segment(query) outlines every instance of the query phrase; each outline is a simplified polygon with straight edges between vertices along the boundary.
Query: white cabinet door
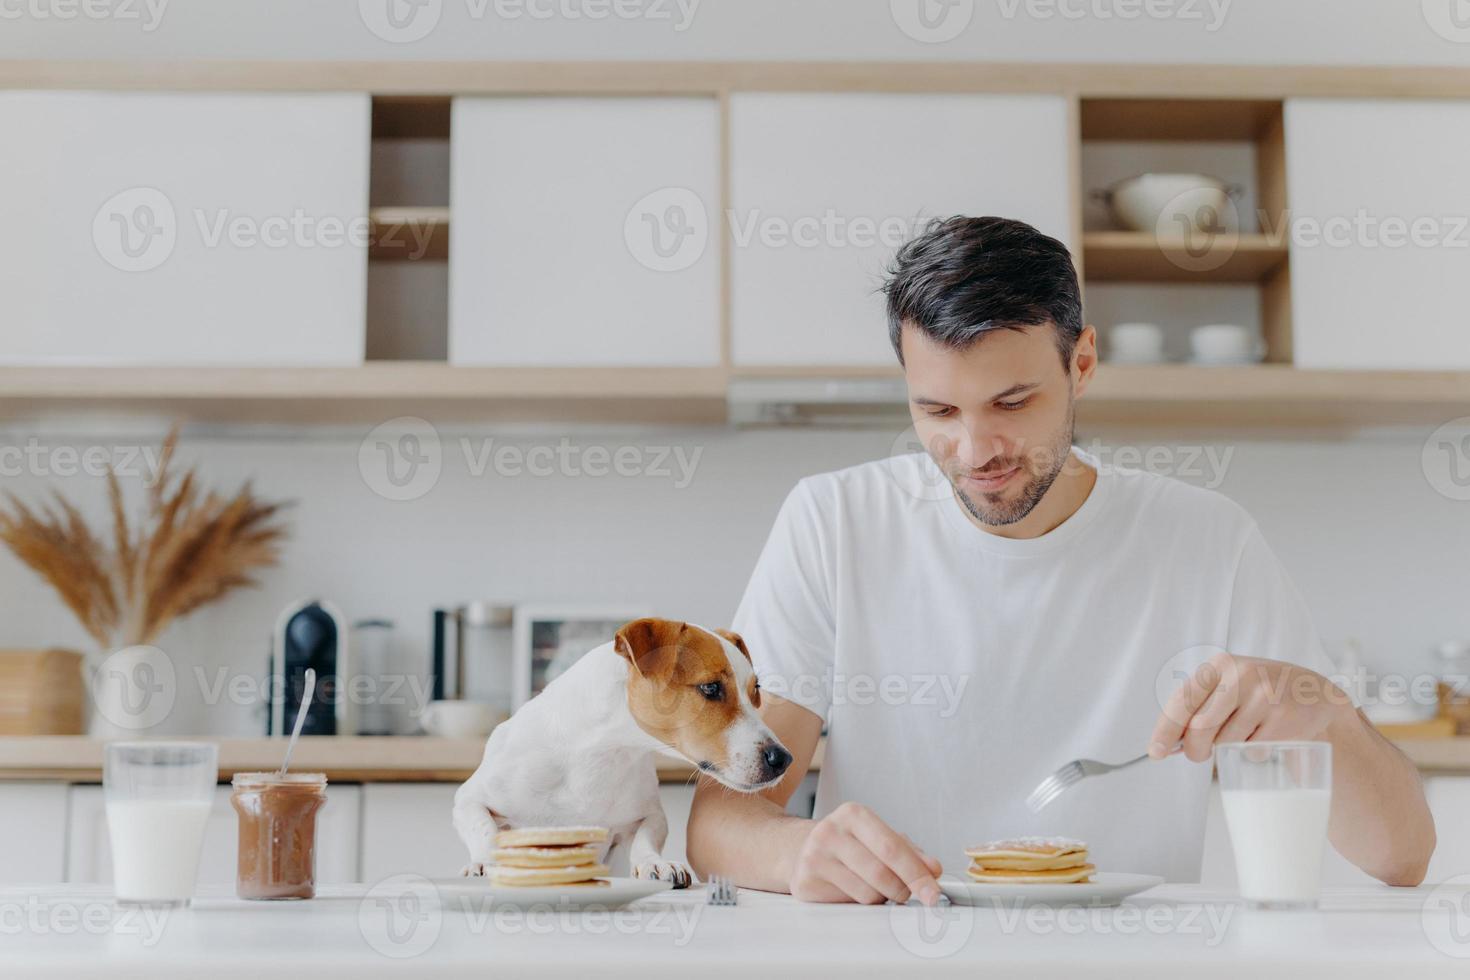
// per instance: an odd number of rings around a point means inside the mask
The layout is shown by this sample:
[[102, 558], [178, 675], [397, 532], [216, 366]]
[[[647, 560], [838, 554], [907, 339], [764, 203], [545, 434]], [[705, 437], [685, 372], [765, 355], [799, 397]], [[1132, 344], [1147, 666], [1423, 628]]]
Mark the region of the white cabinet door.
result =
[[1426, 880], [1431, 883], [1441, 882], [1453, 877], [1470, 875], [1470, 777], [1439, 776], [1426, 779], [1426, 795], [1436, 824], [1437, 844]]
[[1023, 220], [1070, 244], [1073, 193], [1070, 187], [1067, 101], [1053, 95], [739, 94], [732, 99], [732, 213], [728, 217], [733, 283], [733, 361], [738, 365], [856, 365], [896, 363], [887, 335], [883, 297], [875, 291], [896, 248], [931, 217], [996, 215]]
[[459, 783], [381, 783], [363, 785], [362, 858], [362, 880], [371, 884], [393, 875], [411, 873], [432, 877], [453, 877], [468, 861], [468, 854], [453, 827], [451, 817], [453, 798]]
[[452, 108], [450, 361], [459, 365], [684, 366], [717, 364], [720, 358], [719, 161], [719, 114], [714, 99], [693, 98], [459, 98]]
[[366, 291], [365, 239], [370, 131], [369, 98], [358, 94], [249, 94], [38, 92], [0, 92], [0, 213], [8, 230], [0, 239], [0, 293], [6, 306], [0, 328], [0, 364], [354, 364], [363, 358]]
[[58, 783], [0, 783], [0, 885], [60, 883], [64, 877], [66, 842], [67, 785]]
[[[359, 880], [359, 825], [361, 789], [353, 784], [328, 787], [327, 802], [318, 813], [316, 848], [316, 879], [318, 884], [350, 883]], [[103, 791], [101, 786], [71, 786], [67, 842], [67, 882], [111, 884], [112, 862]], [[217, 787], [202, 849], [197, 881], [201, 885], [233, 886], [236, 879], [238, 848], [238, 819], [230, 803], [231, 789], [227, 786]]]
[[1292, 215], [1291, 251], [1294, 361], [1300, 367], [1358, 369], [1470, 369], [1470, 214], [1464, 206], [1470, 194], [1470, 103], [1446, 101], [1296, 99], [1288, 101], [1285, 114], [1289, 193]]

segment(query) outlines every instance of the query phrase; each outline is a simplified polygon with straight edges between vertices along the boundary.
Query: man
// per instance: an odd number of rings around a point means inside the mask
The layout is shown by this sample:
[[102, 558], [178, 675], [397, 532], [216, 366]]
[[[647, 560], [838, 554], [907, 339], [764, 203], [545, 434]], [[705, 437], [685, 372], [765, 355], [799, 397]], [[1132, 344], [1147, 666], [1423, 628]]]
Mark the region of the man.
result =
[[[1106, 468], [1072, 448], [1075, 403], [1097, 370], [1096, 331], [1083, 324], [1079, 286], [1065, 246], [1014, 220], [958, 217], [934, 224], [899, 251], [886, 290], [891, 340], [904, 370], [916, 432], [927, 451], [802, 480], [784, 503], [732, 626], [747, 640], [763, 687], [762, 716], [796, 758], [780, 785], [744, 798], [702, 782], [690, 817], [688, 853], [698, 873], [726, 873], [741, 885], [823, 902], [937, 901], [941, 865], [963, 865], [963, 847], [988, 839], [1040, 833], [1084, 838], [1101, 867], [1198, 880], [1214, 743], [1249, 740], [1327, 740], [1334, 750], [1331, 842], [1346, 858], [1390, 885], [1420, 883], [1434, 845], [1434, 830], [1416, 770], [1324, 675], [1329, 665], [1303, 602], [1247, 513], [1224, 497], [1152, 474]], [[1028, 792], [1060, 764], [1077, 756], [1121, 762], [1147, 751], [1151, 762], [1076, 786], [1037, 816], [1023, 805]], [[810, 763], [825, 721], [829, 730], [813, 820], [790, 817], [782, 810]]]

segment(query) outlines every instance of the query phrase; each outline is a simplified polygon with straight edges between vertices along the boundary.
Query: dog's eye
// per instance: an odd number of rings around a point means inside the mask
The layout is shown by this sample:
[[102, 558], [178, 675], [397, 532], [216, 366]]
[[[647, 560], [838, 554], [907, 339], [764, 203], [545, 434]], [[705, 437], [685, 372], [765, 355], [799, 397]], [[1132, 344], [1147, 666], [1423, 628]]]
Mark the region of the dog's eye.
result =
[[723, 684], [717, 680], [696, 685], [699, 691], [707, 700], [716, 701], [721, 699], [723, 695]]

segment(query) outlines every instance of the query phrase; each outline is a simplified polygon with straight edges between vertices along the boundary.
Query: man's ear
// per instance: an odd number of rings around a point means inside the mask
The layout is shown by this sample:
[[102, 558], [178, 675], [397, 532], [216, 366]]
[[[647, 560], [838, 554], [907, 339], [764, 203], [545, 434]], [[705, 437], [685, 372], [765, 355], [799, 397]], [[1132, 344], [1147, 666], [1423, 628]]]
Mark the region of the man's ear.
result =
[[640, 677], [656, 680], [665, 680], [672, 674], [677, 661], [678, 650], [677, 639], [686, 627], [685, 623], [655, 618], [644, 618], [625, 624], [617, 633], [615, 639], [615, 651], [628, 660]]
[[721, 637], [731, 643], [744, 654], [747, 660], [751, 662], [751, 656], [743, 638], [738, 634], [728, 630], [720, 629], [716, 629], [714, 632]]

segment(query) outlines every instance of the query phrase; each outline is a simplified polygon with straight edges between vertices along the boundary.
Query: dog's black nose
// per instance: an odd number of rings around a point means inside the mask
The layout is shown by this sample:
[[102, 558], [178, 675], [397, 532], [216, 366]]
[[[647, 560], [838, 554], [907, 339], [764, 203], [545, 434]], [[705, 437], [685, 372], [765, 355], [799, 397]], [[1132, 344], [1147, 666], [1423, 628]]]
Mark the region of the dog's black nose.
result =
[[792, 762], [792, 756], [784, 747], [776, 743], [770, 743], [762, 749], [762, 760], [773, 778], [785, 772]]

